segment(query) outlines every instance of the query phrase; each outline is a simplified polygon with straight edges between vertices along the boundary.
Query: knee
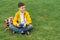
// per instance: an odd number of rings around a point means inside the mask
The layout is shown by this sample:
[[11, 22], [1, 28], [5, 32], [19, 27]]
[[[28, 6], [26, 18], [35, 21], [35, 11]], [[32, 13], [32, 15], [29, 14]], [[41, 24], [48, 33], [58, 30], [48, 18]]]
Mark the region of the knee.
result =
[[29, 29], [33, 29], [33, 27], [31, 23], [28, 27]]
[[10, 29], [14, 29], [14, 26], [12, 25], [11, 24]]

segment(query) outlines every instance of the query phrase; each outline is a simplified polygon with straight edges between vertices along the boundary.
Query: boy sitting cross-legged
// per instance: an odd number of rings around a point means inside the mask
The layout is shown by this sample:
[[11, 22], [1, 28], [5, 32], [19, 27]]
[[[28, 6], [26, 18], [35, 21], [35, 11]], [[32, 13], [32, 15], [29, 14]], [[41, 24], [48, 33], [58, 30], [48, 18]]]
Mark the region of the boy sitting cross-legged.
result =
[[14, 31], [14, 32], [19, 33], [24, 33], [29, 34], [30, 30], [33, 28], [31, 22], [32, 24], [32, 21], [30, 17], [29, 12], [27, 12], [25, 8], [25, 4], [21, 2], [19, 3], [18, 4], [18, 11], [17, 11], [13, 20], [13, 26], [12, 24], [8, 24], [11, 26], [8, 27]]

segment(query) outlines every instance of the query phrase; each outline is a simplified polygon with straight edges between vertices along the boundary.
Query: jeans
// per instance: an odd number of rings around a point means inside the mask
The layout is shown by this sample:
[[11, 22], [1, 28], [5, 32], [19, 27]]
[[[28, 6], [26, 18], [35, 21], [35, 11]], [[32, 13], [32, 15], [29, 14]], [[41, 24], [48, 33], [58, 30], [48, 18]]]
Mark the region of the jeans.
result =
[[23, 32], [28, 31], [32, 29], [33, 28], [32, 24], [27, 25], [25, 28], [21, 27], [21, 28], [16, 27], [11, 24], [9, 27], [10, 27], [10, 29], [17, 33], [25, 33]]

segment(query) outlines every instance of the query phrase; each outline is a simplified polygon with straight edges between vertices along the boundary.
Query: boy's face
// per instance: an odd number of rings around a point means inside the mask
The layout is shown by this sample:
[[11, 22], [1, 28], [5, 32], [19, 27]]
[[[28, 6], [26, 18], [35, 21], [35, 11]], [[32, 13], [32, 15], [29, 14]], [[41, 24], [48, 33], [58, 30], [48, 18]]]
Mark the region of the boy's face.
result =
[[25, 10], [25, 6], [22, 6], [18, 8], [21, 12], [24, 12]]

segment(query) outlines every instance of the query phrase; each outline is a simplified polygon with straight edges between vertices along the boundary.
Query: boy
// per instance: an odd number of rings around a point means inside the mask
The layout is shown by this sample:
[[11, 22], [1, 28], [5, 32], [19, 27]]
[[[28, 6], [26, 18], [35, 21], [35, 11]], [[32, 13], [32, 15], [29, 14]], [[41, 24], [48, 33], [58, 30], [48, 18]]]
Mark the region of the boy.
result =
[[14, 25], [10, 24], [10, 30], [11, 28], [14, 32], [19, 33], [24, 33], [29, 34], [29, 31], [33, 28], [31, 23], [32, 23], [29, 13], [27, 12], [25, 8], [25, 4], [21, 2], [19, 3], [18, 4], [18, 11], [15, 15], [15, 16], [13, 20], [13, 24]]

